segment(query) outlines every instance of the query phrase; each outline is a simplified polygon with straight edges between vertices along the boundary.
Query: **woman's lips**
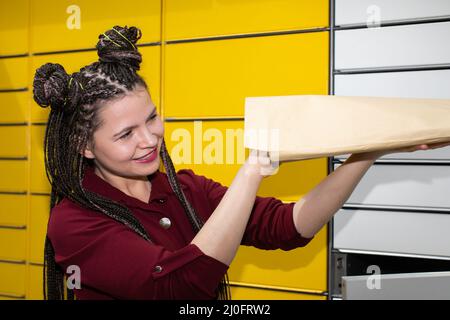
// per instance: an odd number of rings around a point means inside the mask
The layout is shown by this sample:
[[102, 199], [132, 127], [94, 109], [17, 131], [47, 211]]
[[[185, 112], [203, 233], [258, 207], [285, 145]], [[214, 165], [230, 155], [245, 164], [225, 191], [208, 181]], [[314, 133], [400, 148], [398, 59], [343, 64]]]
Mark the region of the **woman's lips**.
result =
[[150, 162], [156, 159], [157, 154], [156, 150], [158, 149], [156, 148], [154, 148], [151, 152], [144, 156], [133, 160], [140, 163], [145, 162]]

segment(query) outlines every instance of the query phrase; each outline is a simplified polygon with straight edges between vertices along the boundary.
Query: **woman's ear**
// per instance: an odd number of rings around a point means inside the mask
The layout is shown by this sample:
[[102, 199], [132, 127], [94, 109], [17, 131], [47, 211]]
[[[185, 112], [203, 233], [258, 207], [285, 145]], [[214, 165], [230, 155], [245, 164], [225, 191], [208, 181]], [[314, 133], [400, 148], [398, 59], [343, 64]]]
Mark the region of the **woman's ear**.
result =
[[79, 152], [82, 153], [84, 157], [91, 159], [94, 159], [95, 157], [94, 153], [92, 151], [93, 148], [92, 147], [90, 141], [89, 144], [88, 142], [86, 146], [84, 150], [85, 151]]

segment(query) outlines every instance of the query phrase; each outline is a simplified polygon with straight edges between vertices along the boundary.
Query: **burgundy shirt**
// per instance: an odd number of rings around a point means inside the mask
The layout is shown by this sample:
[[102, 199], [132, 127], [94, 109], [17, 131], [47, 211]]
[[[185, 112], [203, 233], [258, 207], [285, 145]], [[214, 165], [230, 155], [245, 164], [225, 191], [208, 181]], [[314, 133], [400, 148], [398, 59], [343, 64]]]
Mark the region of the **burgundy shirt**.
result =
[[[116, 201], [127, 206], [146, 229], [153, 243], [148, 242], [128, 227], [97, 211], [86, 209], [65, 198], [52, 209], [52, 214], [49, 220], [47, 233], [54, 247], [56, 262], [66, 271], [68, 266], [75, 265], [80, 267], [81, 289], [75, 289], [76, 299], [217, 299], [215, 291], [229, 266], [205, 254], [194, 244], [190, 244], [195, 235], [182, 206], [170, 186], [167, 175], [159, 170], [148, 177], [153, 185], [148, 203], [127, 195], [95, 174], [93, 168], [88, 167], [82, 182], [85, 188]], [[273, 197], [256, 197], [255, 202], [241, 244], [268, 250], [275, 249], [289, 250], [307, 245], [313, 238], [304, 238], [296, 230], [293, 220], [293, 207], [295, 202], [285, 204]], [[204, 176], [196, 175], [190, 168], [177, 171], [177, 177], [187, 198], [200, 217], [206, 221], [218, 205], [226, 191], [226, 187]], [[168, 218], [172, 223], [167, 229], [159, 223], [162, 218]]]

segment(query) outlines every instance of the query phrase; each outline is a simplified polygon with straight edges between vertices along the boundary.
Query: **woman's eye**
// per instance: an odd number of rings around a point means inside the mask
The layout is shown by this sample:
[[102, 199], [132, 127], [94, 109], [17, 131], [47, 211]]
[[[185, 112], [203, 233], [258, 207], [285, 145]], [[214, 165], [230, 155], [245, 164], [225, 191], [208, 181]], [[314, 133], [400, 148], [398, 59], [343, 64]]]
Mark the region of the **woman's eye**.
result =
[[120, 137], [120, 139], [126, 139], [128, 136], [129, 138], [129, 136], [131, 133], [131, 131], [128, 131], [127, 133]]
[[157, 114], [156, 114], [152, 116], [147, 120], [147, 123], [149, 123], [153, 121], [157, 116]]
[[[130, 136], [131, 132], [132, 131], [128, 131], [126, 134], [122, 135], [119, 139], [126, 139]], [[154, 120], [157, 116], [157, 114], [154, 114], [148, 121]]]

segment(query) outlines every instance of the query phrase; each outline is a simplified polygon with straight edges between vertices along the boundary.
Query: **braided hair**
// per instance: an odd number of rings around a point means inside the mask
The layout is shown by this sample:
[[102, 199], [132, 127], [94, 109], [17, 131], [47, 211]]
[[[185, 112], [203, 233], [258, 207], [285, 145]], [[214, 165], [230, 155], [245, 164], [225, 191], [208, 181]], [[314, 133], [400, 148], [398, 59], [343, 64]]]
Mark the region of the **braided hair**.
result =
[[[106, 215], [127, 226], [150, 243], [152, 243], [150, 236], [140, 222], [127, 207], [107, 198], [83, 188], [82, 181], [86, 166], [93, 165], [92, 160], [83, 156], [81, 151], [90, 143], [94, 144], [93, 134], [100, 125], [99, 110], [104, 102], [120, 97], [140, 86], [149, 89], [141, 76], [137, 74], [142, 58], [135, 44], [141, 38], [141, 30], [135, 27], [124, 27], [116, 26], [99, 36], [99, 40], [96, 46], [99, 60], [70, 75], [65, 70], [60, 64], [47, 63], [38, 68], [35, 74], [33, 86], [33, 98], [41, 108], [51, 106], [44, 138], [44, 155], [46, 174], [51, 186], [50, 211], [65, 197], [81, 206]], [[44, 254], [44, 299], [55, 300], [74, 299], [74, 292], [65, 285], [65, 274], [60, 266], [56, 264], [54, 247], [46, 235]], [[175, 169], [163, 139], [160, 154], [171, 187], [182, 205], [195, 233], [201, 229], [204, 223], [198, 216], [181, 189], [177, 178]], [[231, 299], [228, 276], [226, 273], [215, 292], [219, 299]]]

